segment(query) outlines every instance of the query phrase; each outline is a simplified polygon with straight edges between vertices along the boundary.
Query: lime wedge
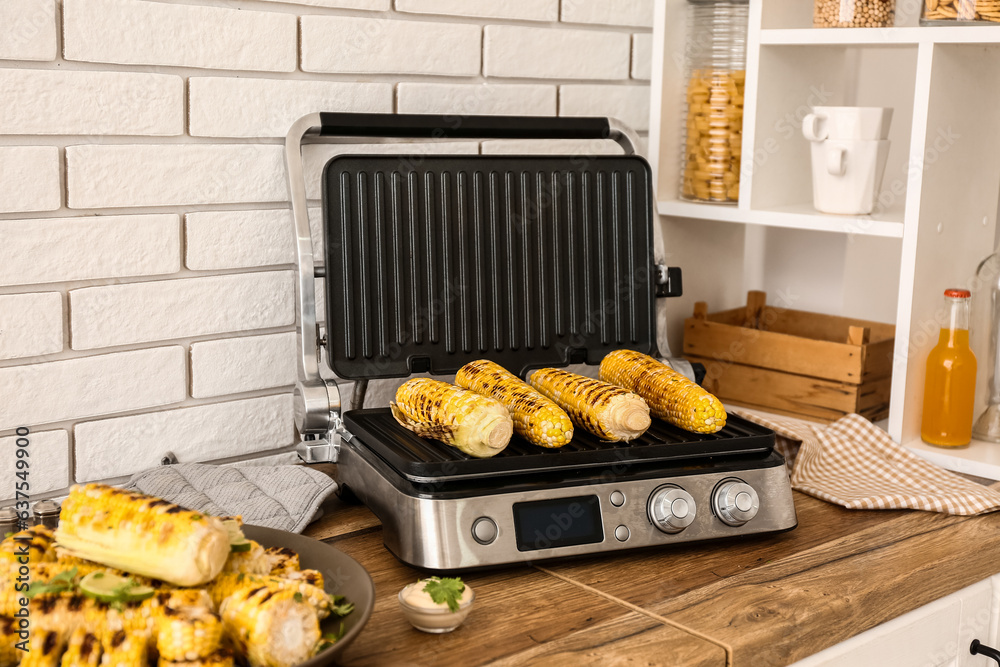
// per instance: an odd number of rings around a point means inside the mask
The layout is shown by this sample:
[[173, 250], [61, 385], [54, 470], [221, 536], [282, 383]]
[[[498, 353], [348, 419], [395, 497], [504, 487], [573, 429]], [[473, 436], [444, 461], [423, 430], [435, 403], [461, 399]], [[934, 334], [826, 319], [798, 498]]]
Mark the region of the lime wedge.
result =
[[252, 547], [252, 543], [244, 537], [242, 541], [235, 542], [231, 542], [231, 552], [241, 553], [250, 551]]
[[145, 600], [153, 596], [155, 592], [151, 587], [137, 584], [130, 580], [112, 573], [97, 571], [87, 575], [81, 580], [79, 585], [81, 592], [101, 602], [109, 603], [114, 602], [128, 602]]
[[241, 529], [241, 521], [231, 517], [222, 518], [222, 523], [227, 529], [229, 541], [231, 546], [246, 543], [248, 545], [244, 548], [233, 548], [232, 551], [246, 551], [250, 549], [249, 544]]

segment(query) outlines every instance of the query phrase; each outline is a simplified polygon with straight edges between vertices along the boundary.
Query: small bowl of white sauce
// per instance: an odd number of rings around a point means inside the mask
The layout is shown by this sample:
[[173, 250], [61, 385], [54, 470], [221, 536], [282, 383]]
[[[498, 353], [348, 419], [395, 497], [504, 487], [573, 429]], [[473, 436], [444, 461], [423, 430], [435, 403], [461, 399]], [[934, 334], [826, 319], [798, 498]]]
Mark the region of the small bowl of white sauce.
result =
[[452, 611], [446, 603], [436, 603], [424, 589], [429, 580], [421, 580], [403, 587], [398, 596], [400, 607], [405, 617], [416, 629], [430, 633], [445, 633], [453, 631], [462, 624], [471, 611], [475, 597], [474, 591], [466, 585], [457, 601], [459, 609]]

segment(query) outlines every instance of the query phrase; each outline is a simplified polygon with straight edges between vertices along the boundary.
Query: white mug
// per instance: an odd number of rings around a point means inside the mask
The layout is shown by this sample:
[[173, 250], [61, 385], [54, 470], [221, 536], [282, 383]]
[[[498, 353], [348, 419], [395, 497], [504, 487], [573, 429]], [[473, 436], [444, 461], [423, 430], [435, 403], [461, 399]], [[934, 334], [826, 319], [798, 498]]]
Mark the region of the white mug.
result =
[[893, 108], [873, 107], [814, 107], [812, 112], [804, 117], [802, 127], [803, 136], [809, 141], [816, 142], [832, 139], [881, 140], [887, 139], [893, 112]]
[[880, 189], [891, 142], [886, 140], [829, 139], [825, 141], [812, 143], [813, 199], [815, 208], [820, 212], [834, 214], [863, 215], [871, 213]]

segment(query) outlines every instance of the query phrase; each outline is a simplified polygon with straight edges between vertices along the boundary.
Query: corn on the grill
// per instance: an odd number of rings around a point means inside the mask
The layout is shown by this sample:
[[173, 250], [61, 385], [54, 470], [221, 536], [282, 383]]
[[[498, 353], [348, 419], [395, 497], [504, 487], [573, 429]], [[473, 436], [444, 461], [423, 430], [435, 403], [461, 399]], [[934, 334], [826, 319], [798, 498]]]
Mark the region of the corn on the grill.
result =
[[304, 600], [302, 595], [290, 589], [276, 591], [266, 586], [241, 589], [224, 600], [221, 611], [226, 636], [249, 660], [251, 667], [291, 667], [309, 658], [321, 636], [317, 614], [314, 608]]
[[203, 608], [193, 608], [175, 609], [168, 607], [158, 621], [156, 628], [156, 644], [161, 660], [172, 661], [188, 661], [207, 658], [216, 652], [220, 647], [222, 632], [221, 620], [217, 615]]
[[298, 594], [317, 611], [320, 619], [326, 618], [331, 612], [333, 604], [331, 596], [325, 592], [321, 586], [316, 586], [302, 579], [229, 573], [224, 573], [210, 584], [209, 590], [213, 602], [220, 608], [227, 598], [244, 589], [254, 589], [264, 587], [273, 591], [290, 590]]
[[65, 645], [65, 638], [63, 634], [54, 630], [32, 628], [29, 641], [28, 652], [22, 655], [20, 667], [58, 667]]
[[456, 375], [456, 384], [461, 387], [495, 399], [501, 402], [511, 415], [516, 433], [533, 444], [548, 448], [559, 448], [572, 440], [573, 426], [569, 417], [563, 409], [501, 366], [488, 360], [477, 360], [464, 365]]
[[134, 667], [147, 665], [147, 643], [146, 638], [129, 634], [124, 629], [111, 634], [102, 645], [103, 651], [101, 667]]
[[18, 649], [16, 645], [20, 640], [18, 633], [18, 621], [12, 617], [6, 616], [0, 616], [0, 667], [10, 667], [18, 664], [24, 652]]
[[82, 626], [74, 630], [69, 639], [66, 650], [62, 657], [61, 667], [96, 667], [100, 664], [103, 651], [99, 637]]
[[393, 416], [404, 427], [422, 437], [436, 439], [454, 447], [473, 457], [485, 458], [497, 454], [506, 447], [513, 432], [513, 423], [508, 412], [499, 401], [435, 380], [424, 378], [416, 378], [408, 381], [399, 388], [391, 407]]
[[234, 661], [232, 653], [226, 649], [221, 649], [210, 656], [193, 660], [173, 661], [167, 661], [161, 658], [158, 663], [158, 667], [233, 667]]
[[600, 376], [602, 380], [618, 385], [641, 396], [645, 399], [655, 417], [664, 419], [686, 430], [698, 433], [715, 433], [725, 426], [727, 415], [721, 401], [689, 379], [648, 355], [628, 350], [619, 350], [606, 355], [600, 366]]
[[300, 562], [298, 554], [291, 549], [279, 547], [266, 548], [266, 558], [270, 569], [268, 573], [272, 575], [283, 575], [287, 573], [296, 572], [300, 570]]
[[73, 555], [131, 572], [162, 580], [180, 586], [196, 586], [211, 580], [221, 571], [230, 552], [228, 532], [218, 518], [186, 510], [163, 500], [100, 484], [89, 484], [84, 486], [74, 486], [62, 507], [56, 541]]
[[553, 368], [543, 368], [533, 373], [530, 378], [531, 385], [544, 395], [554, 401], [568, 413], [575, 424], [587, 430], [602, 439], [612, 441], [633, 440], [646, 431], [651, 423], [648, 407], [641, 397], [614, 385]]
[[43, 525], [39, 524], [5, 538], [0, 543], [0, 563], [18, 563], [20, 558], [27, 558], [29, 563], [34, 564], [56, 560], [53, 532]]
[[227, 559], [223, 568], [223, 572], [231, 572], [262, 575], [271, 573], [272, 562], [263, 546], [252, 540], [248, 540], [251, 546], [250, 550], [243, 552], [231, 552]]

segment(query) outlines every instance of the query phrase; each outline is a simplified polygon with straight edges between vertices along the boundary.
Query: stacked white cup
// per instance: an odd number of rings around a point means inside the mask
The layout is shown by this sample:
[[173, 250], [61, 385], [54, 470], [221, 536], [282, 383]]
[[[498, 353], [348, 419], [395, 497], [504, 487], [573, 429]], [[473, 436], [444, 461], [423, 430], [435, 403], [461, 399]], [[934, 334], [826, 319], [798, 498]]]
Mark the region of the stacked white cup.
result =
[[893, 109], [877, 107], [816, 107], [803, 120], [802, 131], [805, 138], [811, 142], [814, 207], [820, 212], [835, 214], [866, 215], [872, 212], [881, 184], [890, 147], [888, 136]]

